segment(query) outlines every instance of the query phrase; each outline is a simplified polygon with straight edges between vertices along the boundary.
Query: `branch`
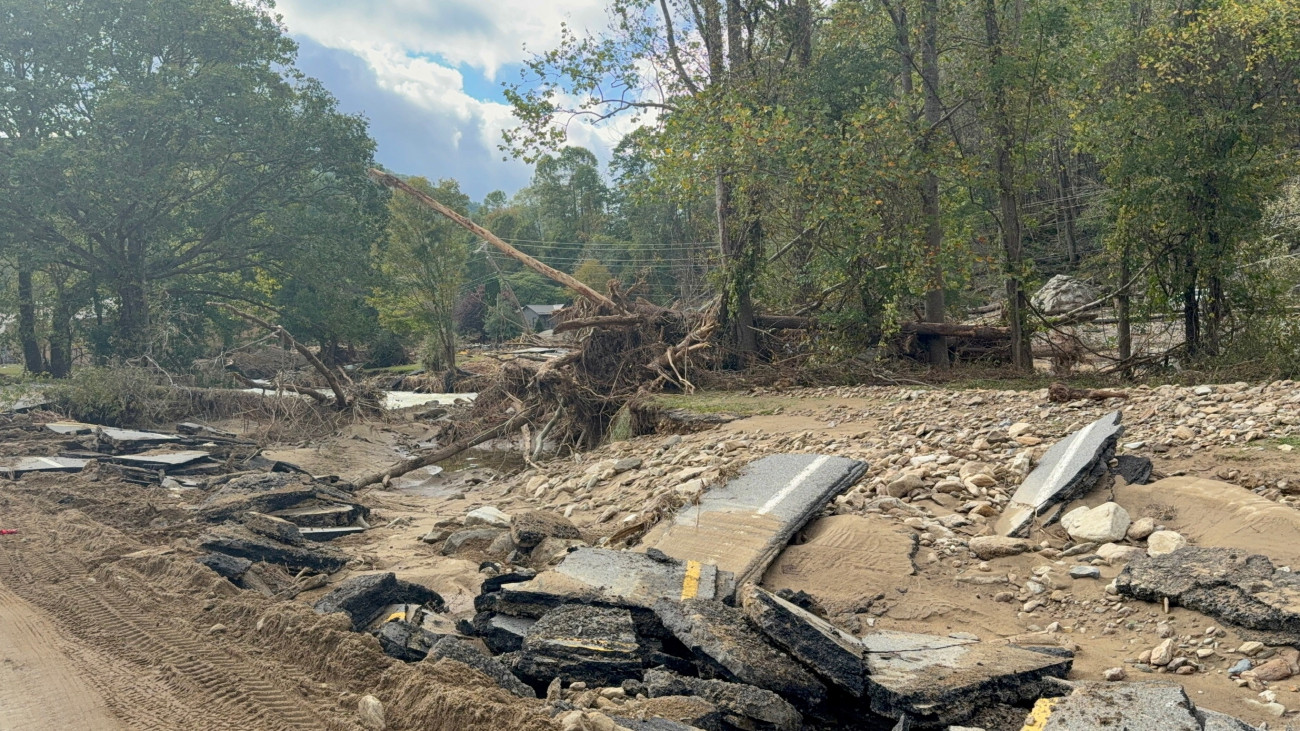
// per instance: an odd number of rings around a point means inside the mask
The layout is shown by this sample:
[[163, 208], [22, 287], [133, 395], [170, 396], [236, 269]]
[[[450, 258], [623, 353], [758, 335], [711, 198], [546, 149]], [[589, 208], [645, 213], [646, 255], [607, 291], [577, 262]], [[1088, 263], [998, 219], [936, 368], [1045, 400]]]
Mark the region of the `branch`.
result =
[[338, 409], [344, 409], [350, 404], [349, 399], [335, 373], [328, 368], [320, 359], [305, 346], [292, 337], [283, 327], [268, 322], [254, 315], [242, 311], [227, 303], [209, 302], [208, 305], [223, 309], [243, 319], [263, 327], [287, 339], [290, 343], [325, 379], [336, 397], [334, 406]]
[[597, 304], [605, 306], [615, 311], [622, 311], [620, 307], [610, 299], [569, 275], [555, 269], [514, 248], [489, 231], [391, 174], [372, 168], [369, 172], [370, 177], [378, 183], [407, 193], [423, 204], [483, 239], [505, 254], [546, 277], [571, 289]]
[[382, 472], [371, 474], [360, 479], [356, 484], [358, 488], [373, 484], [380, 483], [450, 458], [465, 450], [508, 433], [531, 415], [531, 409], [522, 411], [507, 421], [467, 439], [456, 442], [440, 450], [404, 460]]
[[660, 7], [664, 18], [669, 54], [680, 77], [687, 88], [693, 95], [697, 95], [701, 92], [686, 70], [680, 56], [674, 33], [670, 11], [667, 4], [667, 0], [660, 0]]
[[[307, 396], [323, 405], [329, 404], [329, 397], [314, 389], [287, 383], [275, 383], [276, 390], [282, 390]], [[230, 370], [231, 375], [242, 384], [249, 388], [265, 391], [270, 390], [265, 386], [256, 382], [237, 371]]]

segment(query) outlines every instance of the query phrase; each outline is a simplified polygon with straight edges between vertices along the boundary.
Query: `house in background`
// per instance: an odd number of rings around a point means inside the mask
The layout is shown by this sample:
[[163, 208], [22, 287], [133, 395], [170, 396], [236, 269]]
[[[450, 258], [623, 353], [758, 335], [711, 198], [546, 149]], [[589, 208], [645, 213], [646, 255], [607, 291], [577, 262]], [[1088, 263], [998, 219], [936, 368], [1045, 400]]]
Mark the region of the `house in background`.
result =
[[566, 307], [562, 304], [552, 305], [535, 305], [525, 305], [522, 309], [522, 314], [527, 325], [532, 332], [539, 332], [554, 329], [553, 315]]

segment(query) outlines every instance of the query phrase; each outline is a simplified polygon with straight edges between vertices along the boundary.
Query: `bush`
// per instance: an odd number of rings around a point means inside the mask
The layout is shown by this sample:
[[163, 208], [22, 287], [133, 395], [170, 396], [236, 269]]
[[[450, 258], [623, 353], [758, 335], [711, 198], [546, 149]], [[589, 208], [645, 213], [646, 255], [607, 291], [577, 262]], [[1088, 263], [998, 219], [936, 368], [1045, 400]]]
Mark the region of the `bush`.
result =
[[395, 334], [385, 331], [369, 348], [369, 356], [365, 366], [369, 368], [387, 368], [406, 364], [408, 360], [408, 355], [401, 341]]
[[58, 411], [76, 420], [100, 425], [122, 427], [152, 423], [161, 418], [168, 408], [167, 400], [153, 373], [143, 368], [128, 367], [80, 368], [69, 378], [58, 382], [47, 389], [46, 393]]

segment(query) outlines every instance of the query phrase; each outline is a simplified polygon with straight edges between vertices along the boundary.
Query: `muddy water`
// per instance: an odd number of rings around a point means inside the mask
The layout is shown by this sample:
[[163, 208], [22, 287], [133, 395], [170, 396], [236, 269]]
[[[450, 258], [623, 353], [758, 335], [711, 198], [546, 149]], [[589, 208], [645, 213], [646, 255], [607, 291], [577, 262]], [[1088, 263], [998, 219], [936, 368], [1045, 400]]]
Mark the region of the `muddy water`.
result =
[[438, 464], [419, 469], [392, 481], [392, 487], [404, 494], [428, 497], [446, 497], [464, 490], [471, 485], [488, 479], [495, 475], [511, 474], [527, 466], [521, 454], [517, 451], [482, 449], [471, 449]]

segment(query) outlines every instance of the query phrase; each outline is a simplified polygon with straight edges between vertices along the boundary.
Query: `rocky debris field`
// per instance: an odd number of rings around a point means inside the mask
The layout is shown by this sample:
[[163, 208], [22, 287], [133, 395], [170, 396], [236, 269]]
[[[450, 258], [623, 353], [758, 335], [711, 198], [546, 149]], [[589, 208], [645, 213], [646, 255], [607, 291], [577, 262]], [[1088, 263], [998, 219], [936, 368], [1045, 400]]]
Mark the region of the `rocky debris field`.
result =
[[[1045, 729], [1098, 727], [1082, 720], [1106, 708], [1134, 728], [1287, 728], [1300, 706], [1300, 596], [1290, 567], [1300, 565], [1300, 514], [1295, 510], [1300, 384], [1130, 388], [1129, 398], [1051, 404], [1045, 392], [861, 387], [733, 394], [709, 400], [710, 428], [695, 433], [646, 435], [515, 471], [427, 469], [359, 493], [350, 491], [346, 440], [311, 454], [316, 475], [337, 464], [340, 480], [274, 473], [170, 489], [84, 475], [30, 475], [0, 489], [0, 504], [19, 533], [0, 538], [0, 588], [28, 606], [52, 610], [60, 595], [53, 579], [92, 586], [85, 609], [103, 590], [117, 615], [146, 616], [206, 596], [165, 638], [188, 652], [219, 652], [218, 664], [188, 699], [183, 674], [157, 676], [147, 712], [126, 713], [113, 682], [64, 667], [69, 687], [84, 684], [125, 727], [151, 727], [143, 719], [186, 718], [185, 727], [678, 729], [917, 728]], [[76, 633], [63, 655], [82, 657], [90, 645], [108, 668], [126, 648], [106, 646], [96, 618]], [[224, 688], [251, 698], [245, 726], [229, 713], [205, 721], [203, 698]], [[364, 445], [368, 453], [409, 441], [410, 427], [379, 425]], [[361, 528], [324, 542], [306, 540], [307, 523]], [[49, 613], [53, 633], [69, 621], [64, 612]], [[1152, 697], [1177, 714], [1149, 715]]]

